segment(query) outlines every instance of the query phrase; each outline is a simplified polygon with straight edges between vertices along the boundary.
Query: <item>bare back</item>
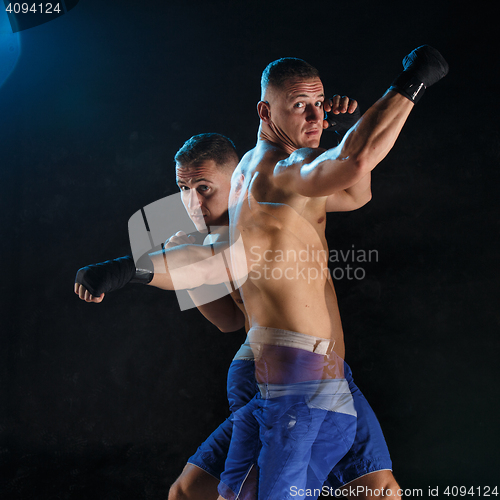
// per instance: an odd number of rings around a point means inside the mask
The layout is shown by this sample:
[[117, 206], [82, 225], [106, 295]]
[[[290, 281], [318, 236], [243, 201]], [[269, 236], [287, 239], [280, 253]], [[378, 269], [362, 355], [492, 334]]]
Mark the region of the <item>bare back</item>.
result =
[[276, 163], [288, 157], [284, 151], [265, 141], [259, 141], [256, 147], [244, 156], [233, 175], [230, 202], [232, 237], [241, 235], [244, 246], [249, 276], [240, 288], [250, 326], [263, 326], [293, 331], [334, 340], [337, 354], [344, 356], [343, 336], [336, 296], [328, 269], [328, 249], [325, 236], [326, 214], [326, 197], [310, 198], [295, 193], [282, 184], [274, 173]]

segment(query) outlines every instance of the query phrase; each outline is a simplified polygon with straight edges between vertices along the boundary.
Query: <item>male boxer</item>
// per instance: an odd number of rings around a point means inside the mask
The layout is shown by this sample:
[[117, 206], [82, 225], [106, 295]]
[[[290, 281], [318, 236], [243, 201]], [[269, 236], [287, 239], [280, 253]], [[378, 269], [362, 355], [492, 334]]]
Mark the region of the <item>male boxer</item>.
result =
[[[187, 212], [195, 214], [197, 203], [203, 214], [206, 225], [210, 227], [227, 224], [227, 204], [231, 175], [238, 162], [235, 148], [228, 139], [218, 134], [202, 134], [189, 139], [176, 154], [177, 179]], [[367, 498], [363, 492], [393, 484], [394, 480], [390, 471], [391, 463], [381, 430], [371, 408], [366, 404], [367, 411], [358, 411], [358, 416], [365, 424], [359, 425], [358, 450], [354, 447], [332, 472], [325, 486], [335, 489], [345, 482], [355, 480], [351, 485], [364, 487], [356, 498]], [[228, 450], [233, 420], [229, 418], [213, 433], [190, 460], [169, 492], [169, 499], [209, 500], [218, 498], [217, 488]], [[237, 291], [232, 293], [233, 298], [227, 296], [199, 307], [200, 311], [222, 331], [234, 331], [245, 326], [244, 307]], [[228, 394], [232, 411], [236, 410], [250, 400], [258, 390], [254, 378], [254, 362], [240, 359], [232, 362], [228, 379]], [[335, 96], [332, 101], [325, 104], [326, 111], [351, 114], [356, 110], [356, 102], [345, 97]], [[76, 281], [75, 290], [82, 300], [99, 303], [104, 299], [104, 292], [95, 297]], [[165, 247], [169, 248], [191, 242], [187, 235], [178, 233], [170, 238]], [[88, 277], [88, 273], [95, 267], [90, 265], [79, 277]], [[355, 395], [355, 401], [363, 397], [359, 391]], [[203, 180], [200, 179], [200, 167], [203, 171]], [[100, 265], [96, 270], [104, 270], [105, 266]], [[343, 120], [348, 123], [353, 120]], [[195, 223], [200, 223], [194, 218]]]
[[[296, 214], [298, 206], [306, 223], [302, 229], [316, 231], [317, 239], [311, 233], [312, 241], [324, 242], [321, 214], [326, 208], [341, 210], [357, 208], [369, 198], [369, 179], [367, 175], [391, 148], [413, 104], [391, 91], [373, 106], [338, 149], [327, 152], [296, 150], [301, 146], [317, 147], [321, 133], [318, 123], [319, 110], [323, 107], [322, 87], [318, 75], [302, 68], [300, 73], [289, 74], [281, 81], [271, 76], [264, 86], [264, 100], [260, 104], [261, 128], [258, 146], [244, 158], [238, 170], [239, 193], [235, 189], [239, 212], [235, 223], [244, 229], [256, 224], [260, 233], [247, 239], [246, 245], [257, 243], [263, 255], [270, 250], [280, 249], [280, 245], [261, 238], [264, 233], [272, 234], [277, 225], [269, 225], [269, 220], [278, 221], [281, 231], [287, 231], [287, 237], [300, 245], [302, 234], [294, 234], [295, 227], [286, 225], [291, 219], [298, 225]], [[290, 293], [281, 294], [273, 304], [288, 312], [288, 317], [271, 309], [256, 307], [260, 296], [272, 300], [278, 289], [290, 292], [272, 283], [260, 282], [250, 273], [248, 282], [242, 286], [245, 304], [251, 311], [251, 326], [264, 329], [265, 335], [259, 339], [264, 348], [275, 345], [273, 334], [285, 330], [299, 338], [335, 340], [337, 355], [343, 356], [342, 335], [338, 312], [329, 310], [321, 299], [325, 292], [334, 299], [334, 292], [328, 279], [319, 280], [308, 289], [318, 300], [308, 301], [315, 314], [298, 310], [297, 303], [307, 305], [308, 299], [295, 284], [291, 286], [303, 300], [290, 303]], [[405, 59], [405, 71], [392, 88], [414, 102], [425, 86], [429, 86], [446, 73], [443, 62], [428, 48], [420, 48]], [[278, 490], [276, 498], [285, 498], [285, 490]], [[253, 203], [258, 205], [256, 214], [249, 208]], [[271, 210], [279, 199], [278, 211]], [[308, 327], [315, 324], [317, 328], [312, 332]], [[272, 380], [260, 380], [266, 385]], [[266, 196], [275, 201], [266, 202]], [[261, 498], [269, 497], [263, 492]], [[437, 78], [433, 73], [440, 72]]]
[[[184, 207], [198, 230], [211, 233], [212, 239], [216, 239], [214, 232], [225, 226], [227, 234], [228, 218], [228, 199], [230, 188], [230, 178], [239, 160], [235, 147], [231, 140], [220, 134], [210, 133], [195, 136], [188, 140], [178, 152], [176, 158], [181, 155], [192, 176], [180, 175], [177, 179]], [[79, 270], [76, 277], [74, 289], [81, 299], [88, 302], [101, 303], [106, 292], [117, 290], [130, 282], [142, 283], [154, 286], [160, 280], [161, 288], [175, 290], [169, 273], [159, 279], [159, 273], [154, 274], [146, 263], [145, 268], [140, 271], [136, 268], [131, 257], [124, 257], [88, 266]], [[178, 234], [171, 237], [163, 246], [168, 250], [180, 245], [181, 240], [185, 243], [191, 243], [193, 239]], [[197, 249], [199, 246], [194, 245], [188, 249]]]
[[261, 100], [258, 104], [260, 123], [257, 145], [243, 157], [233, 175], [230, 202], [231, 231], [241, 235], [249, 263], [248, 277], [240, 288], [250, 328], [245, 342], [235, 359], [255, 359], [255, 376], [261, 393], [235, 413], [230, 447], [218, 493], [226, 500], [257, 498], [261, 500], [318, 497], [330, 471], [350, 449], [356, 433], [356, 415], [349, 392], [353, 387], [349, 368], [344, 362], [343, 333], [332, 282], [326, 267], [328, 251], [324, 234], [326, 211], [356, 210], [370, 199], [370, 173], [391, 149], [413, 107], [425, 89], [446, 75], [449, 68], [439, 52], [428, 46], [421, 46], [403, 60], [404, 69], [384, 96], [371, 107], [348, 133], [338, 147], [326, 151], [318, 149], [322, 128], [324, 94], [322, 82], [316, 69], [301, 60], [286, 58], [271, 63], [263, 72]]

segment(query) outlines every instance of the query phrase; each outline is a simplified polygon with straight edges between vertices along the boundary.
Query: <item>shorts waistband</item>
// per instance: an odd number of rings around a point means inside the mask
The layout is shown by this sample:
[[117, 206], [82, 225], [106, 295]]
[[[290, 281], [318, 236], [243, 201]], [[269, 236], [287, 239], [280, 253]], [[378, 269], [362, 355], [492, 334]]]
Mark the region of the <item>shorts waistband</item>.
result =
[[331, 340], [304, 334], [297, 332], [269, 327], [257, 326], [250, 329], [247, 334], [245, 342], [235, 356], [234, 360], [250, 360], [254, 358], [250, 346], [251, 343], [273, 345], [296, 348], [317, 354], [326, 355], [330, 353], [334, 346], [335, 342]]
[[293, 384], [258, 384], [259, 389], [262, 399], [271, 400], [277, 398], [301, 396], [306, 403], [308, 407], [348, 414], [356, 416], [356, 412], [351, 392], [348, 383], [346, 379], [333, 379], [329, 380], [323, 380], [302, 382]]

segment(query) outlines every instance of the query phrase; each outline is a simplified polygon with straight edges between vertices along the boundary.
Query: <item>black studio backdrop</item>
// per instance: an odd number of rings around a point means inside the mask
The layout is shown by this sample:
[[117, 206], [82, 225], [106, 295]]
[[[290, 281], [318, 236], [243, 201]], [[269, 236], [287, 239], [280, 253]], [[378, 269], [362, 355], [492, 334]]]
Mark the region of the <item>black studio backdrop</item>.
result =
[[393, 458], [395, 475], [404, 488], [421, 489], [425, 498], [430, 488], [452, 486], [494, 487], [497, 480], [498, 355], [499, 351], [497, 281], [499, 131], [497, 121], [499, 108], [492, 68], [494, 37], [485, 8], [480, 22], [452, 1], [421, 2], [418, 7], [397, 2], [310, 2], [298, 8], [285, 3], [167, 2], [163, 4], [82, 0], [72, 10], [54, 21], [20, 32], [21, 53], [15, 69], [0, 89], [0, 202], [2, 277], [0, 356], [0, 498], [45, 499], [165, 499], [169, 487], [196, 448], [228, 414], [225, 387], [226, 371], [245, 333], [222, 334], [193, 310], [180, 312], [174, 294], [135, 285], [107, 296], [102, 304], [85, 304], [72, 293], [74, 276], [79, 267], [129, 253], [127, 221], [140, 208], [175, 191], [172, 157], [185, 140], [197, 133], [215, 131], [232, 137], [241, 155], [254, 145], [258, 123], [256, 111], [261, 70], [273, 59], [291, 55], [304, 58], [320, 69], [327, 93], [350, 94], [364, 110], [382, 94], [400, 70], [404, 54], [426, 42], [440, 49], [450, 63], [450, 74], [422, 97], [391, 153], [373, 173], [373, 200], [360, 211], [328, 215], [327, 236], [332, 249], [375, 251], [372, 261], [355, 264], [365, 272], [362, 281], [340, 277], [336, 283], [346, 339], [347, 358], [356, 380], [380, 419]]

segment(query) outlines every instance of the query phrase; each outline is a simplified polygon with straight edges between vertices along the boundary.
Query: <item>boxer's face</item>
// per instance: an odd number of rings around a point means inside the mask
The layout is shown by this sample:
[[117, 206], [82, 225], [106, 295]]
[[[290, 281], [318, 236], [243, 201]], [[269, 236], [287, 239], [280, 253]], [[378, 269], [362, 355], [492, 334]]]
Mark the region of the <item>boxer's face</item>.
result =
[[181, 196], [185, 209], [199, 231], [205, 230], [205, 226], [221, 226], [229, 224], [228, 211], [228, 201], [231, 184], [231, 169], [221, 169], [212, 159], [197, 165], [176, 165], [176, 181], [181, 192]]
[[269, 125], [282, 140], [292, 145], [297, 149], [303, 147], [318, 148], [323, 129], [324, 109], [323, 111], [324, 91], [320, 78], [311, 79], [294, 79], [287, 81], [280, 89], [272, 89], [269, 97], [270, 121]]

